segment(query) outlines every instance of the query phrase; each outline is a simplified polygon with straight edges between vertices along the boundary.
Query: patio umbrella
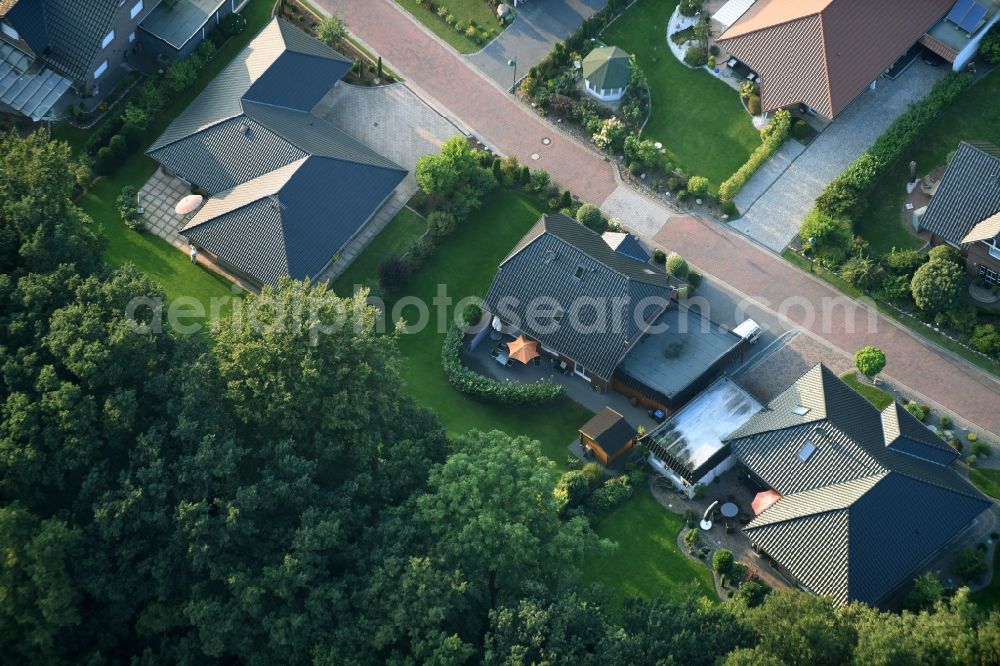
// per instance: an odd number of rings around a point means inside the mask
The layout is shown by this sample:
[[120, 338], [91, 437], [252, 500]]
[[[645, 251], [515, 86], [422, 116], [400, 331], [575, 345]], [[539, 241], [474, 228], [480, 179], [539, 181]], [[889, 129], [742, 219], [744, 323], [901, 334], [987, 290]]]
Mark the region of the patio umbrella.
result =
[[204, 199], [201, 195], [193, 194], [184, 197], [175, 205], [175, 211], [177, 214], [184, 215], [193, 212], [199, 208]]
[[523, 335], [506, 344], [509, 351], [509, 358], [517, 360], [524, 364], [526, 364], [536, 357], [540, 355], [538, 348], [538, 343], [527, 339]]
[[751, 505], [755, 515], [759, 515], [782, 497], [780, 494], [773, 490], [769, 490], [757, 493]]

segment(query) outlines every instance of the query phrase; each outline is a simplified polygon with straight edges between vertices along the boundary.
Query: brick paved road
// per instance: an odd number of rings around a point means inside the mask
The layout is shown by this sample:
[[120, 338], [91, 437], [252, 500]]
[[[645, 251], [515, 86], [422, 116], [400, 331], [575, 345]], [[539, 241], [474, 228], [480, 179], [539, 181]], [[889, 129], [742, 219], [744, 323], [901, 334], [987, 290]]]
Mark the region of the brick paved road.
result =
[[[775, 310], [783, 300], [799, 306], [788, 309], [788, 319], [829, 341], [833, 346], [850, 353], [862, 345], [874, 344], [887, 351], [887, 376], [994, 433], [1000, 433], [1000, 381], [922, 341], [880, 316], [872, 333], [867, 331], [867, 311], [818, 280], [812, 279], [777, 256], [763, 250], [724, 226], [688, 217], [672, 217], [664, 207], [663, 220], [668, 220], [659, 231], [646, 227], [658, 216], [645, 213], [642, 234], [667, 248], [677, 250], [708, 275], [759, 302], [766, 302]], [[602, 157], [561, 134], [523, 107], [388, 0], [315, 0], [320, 6], [341, 16], [352, 30], [384, 57], [391, 67], [428, 94], [446, 115], [451, 113], [504, 153], [514, 154], [531, 166], [547, 169], [553, 178], [586, 200], [604, 203], [607, 198], [624, 212], [635, 204], [634, 197], [611, 196], [618, 187], [610, 165]], [[804, 316], [804, 307], [822, 308], [823, 304], [833, 308], [825, 327], [819, 315], [811, 322]], [[552, 146], [541, 146], [540, 138], [551, 136]], [[530, 154], [540, 153], [540, 161], [530, 161]], [[854, 333], [846, 326], [854, 323]]]
[[[315, 4], [342, 17], [352, 32], [358, 35], [408, 80], [414, 81], [448, 111], [476, 129], [476, 133], [506, 154], [515, 154], [526, 165], [547, 170], [556, 182], [572, 188], [575, 194], [588, 201], [601, 202], [614, 191], [616, 184], [611, 165], [592, 152], [566, 137], [559, 135], [554, 128], [517, 103], [496, 84], [485, 77], [453, 50], [436, 39], [400, 8], [388, 0], [315, 0]], [[552, 138], [550, 146], [541, 144], [544, 137]], [[539, 154], [537, 162], [531, 159], [532, 154]]]
[[937, 351], [905, 329], [882, 317], [873, 318], [866, 308], [718, 224], [688, 216], [676, 216], [654, 236], [654, 242], [677, 251], [695, 265], [786, 316], [796, 326], [810, 330], [843, 351], [852, 353], [859, 347], [870, 344], [883, 349], [887, 356], [886, 375], [965, 417], [985, 429], [1000, 434], [1000, 381], [970, 366], [963, 361]]

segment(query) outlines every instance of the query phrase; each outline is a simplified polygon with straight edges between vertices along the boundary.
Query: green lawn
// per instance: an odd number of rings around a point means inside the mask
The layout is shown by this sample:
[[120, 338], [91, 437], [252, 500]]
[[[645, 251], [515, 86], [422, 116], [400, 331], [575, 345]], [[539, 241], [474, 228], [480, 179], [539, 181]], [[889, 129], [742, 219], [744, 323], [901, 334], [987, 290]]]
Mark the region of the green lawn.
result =
[[651, 116], [642, 135], [662, 142], [679, 166], [689, 174], [706, 176], [715, 188], [741, 166], [760, 142], [759, 135], [741, 104], [737, 92], [702, 69], [691, 69], [678, 61], [669, 50], [666, 34], [667, 22], [677, 2], [660, 0], [640, 0], [617, 20], [603, 33], [602, 38], [608, 45], [615, 45], [634, 55], [639, 65], [647, 77], [651, 93]]
[[1000, 72], [994, 71], [969, 89], [956, 101], [953, 107], [932, 124], [920, 139], [914, 142], [885, 173], [870, 196], [868, 208], [863, 216], [855, 221], [855, 232], [864, 237], [876, 253], [884, 253], [893, 247], [919, 247], [923, 242], [908, 231], [901, 215], [910, 160], [916, 161], [918, 174], [924, 174], [945, 163], [948, 154], [956, 149], [960, 140], [1000, 142], [1000, 113], [995, 113], [1000, 97]]
[[880, 411], [883, 410], [894, 402], [894, 397], [887, 392], [871, 385], [860, 382], [857, 377], [856, 373], [852, 371], [841, 376], [841, 378], [858, 393], [860, 394]]
[[[156, 170], [158, 164], [139, 151], [131, 156], [115, 174], [98, 180], [79, 202], [82, 209], [92, 218], [108, 241], [102, 257], [113, 267], [131, 263], [152, 277], [164, 290], [169, 298], [191, 296], [203, 301], [207, 310], [210, 298], [232, 295], [229, 282], [212, 272], [191, 263], [187, 255], [151, 233], [137, 233], [126, 228], [115, 209], [114, 200], [125, 184], [140, 188]], [[203, 69], [194, 85], [185, 92], [177, 96], [146, 130], [140, 142], [143, 147], [151, 144], [166, 127], [260, 30], [270, 20], [272, 3], [268, 0], [252, 0], [242, 12], [247, 19], [247, 29], [241, 34], [232, 38], [219, 49], [214, 59]], [[62, 124], [53, 128], [53, 137], [68, 141], [75, 152], [80, 149], [88, 133]]]
[[468, 26], [473, 23], [479, 30], [492, 28], [498, 31], [502, 29], [495, 17], [494, 10], [486, 0], [436, 0], [434, 13], [428, 9], [429, 1], [419, 2], [415, 0], [395, 0], [405, 9], [428, 28], [461, 53], [474, 53], [482, 49], [486, 43], [478, 44], [459, 32], [436, 13], [438, 7], [445, 6], [458, 23]]
[[363, 285], [367, 280], [377, 277], [380, 264], [385, 258], [402, 255], [410, 244], [422, 235], [426, 229], [426, 223], [423, 218], [408, 208], [403, 208], [372, 241], [360, 256], [355, 259], [348, 268], [333, 284], [334, 291], [341, 294], [348, 294], [352, 292], [355, 285]]
[[970, 471], [969, 479], [976, 487], [984, 493], [1000, 500], [1000, 469], [979, 468], [975, 468]]
[[668, 599], [679, 599], [692, 596], [705, 596], [716, 600], [711, 572], [706, 565], [687, 558], [677, 547], [676, 538], [683, 525], [682, 517], [668, 510], [659, 504], [650, 491], [643, 489], [625, 505], [609, 515], [597, 525], [596, 532], [602, 537], [618, 543], [619, 547], [608, 557], [586, 563], [584, 567], [585, 580], [589, 583], [600, 583], [618, 604], [627, 596], [646, 598], [661, 597]]
[[[440, 360], [443, 331], [438, 332], [433, 309], [431, 323], [423, 331], [400, 336], [399, 347], [404, 360], [402, 374], [409, 391], [419, 402], [435, 411], [451, 436], [476, 428], [482, 430], [499, 429], [512, 434], [529, 436], [540, 441], [544, 453], [562, 468], [568, 455], [567, 447], [581, 425], [593, 415], [568, 397], [537, 407], [510, 407], [477, 402], [453, 390], [444, 376]], [[413, 296], [430, 305], [440, 285], [445, 285], [453, 304], [467, 296], [485, 296], [499, 263], [546, 208], [536, 199], [515, 193], [500, 191], [486, 197], [481, 210], [451, 235], [441, 240], [436, 254], [413, 277], [397, 297]], [[378, 266], [387, 255], [386, 248], [407, 244], [389, 236], [412, 225], [411, 213], [405, 210], [402, 221], [398, 218], [362, 254], [348, 272], [337, 281], [334, 288], [341, 294], [350, 293], [352, 286], [376, 275]], [[410, 322], [417, 320], [413, 310], [404, 310], [403, 315]], [[449, 322], [454, 308], [447, 306]]]

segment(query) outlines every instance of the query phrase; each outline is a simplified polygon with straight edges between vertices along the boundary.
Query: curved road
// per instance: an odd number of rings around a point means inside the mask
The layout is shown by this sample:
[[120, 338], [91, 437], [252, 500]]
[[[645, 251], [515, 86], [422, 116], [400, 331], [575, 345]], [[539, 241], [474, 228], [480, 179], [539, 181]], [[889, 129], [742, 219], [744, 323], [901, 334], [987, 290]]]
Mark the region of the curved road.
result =
[[[645, 238], [681, 254], [707, 274], [745, 296], [747, 301], [784, 316], [788, 323], [821, 338], [847, 354], [868, 343], [884, 349], [888, 358], [886, 376], [995, 435], [1000, 432], [1000, 380], [924, 340], [890, 320], [873, 314], [867, 308], [722, 225], [689, 216], [673, 216], [670, 210], [618, 183], [612, 166], [602, 156], [558, 131], [499, 88], [390, 0], [313, 0], [343, 18], [352, 32], [378, 52], [425, 100], [447, 116], [454, 117], [503, 154], [513, 154], [529, 166], [546, 169], [554, 180], [586, 200], [597, 202]], [[541, 144], [544, 137], [552, 139], [550, 145]]]

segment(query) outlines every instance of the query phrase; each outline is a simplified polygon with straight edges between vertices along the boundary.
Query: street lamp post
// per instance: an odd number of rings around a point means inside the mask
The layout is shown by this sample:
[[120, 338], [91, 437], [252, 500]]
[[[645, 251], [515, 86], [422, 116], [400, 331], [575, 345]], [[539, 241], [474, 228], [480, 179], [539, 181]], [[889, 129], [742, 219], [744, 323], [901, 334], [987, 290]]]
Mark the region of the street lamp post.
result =
[[808, 240], [809, 246], [809, 250], [807, 254], [809, 260], [810, 266], [810, 273], [814, 272], [813, 271], [813, 267], [815, 250], [814, 244], [815, 246], [816, 238], [811, 236]]
[[517, 82], [517, 63], [516, 59], [510, 59], [506, 62], [508, 66], [513, 68], [513, 72], [514, 76], [513, 80], [513, 84], [511, 88], [511, 92], [514, 93], [516, 88]]

